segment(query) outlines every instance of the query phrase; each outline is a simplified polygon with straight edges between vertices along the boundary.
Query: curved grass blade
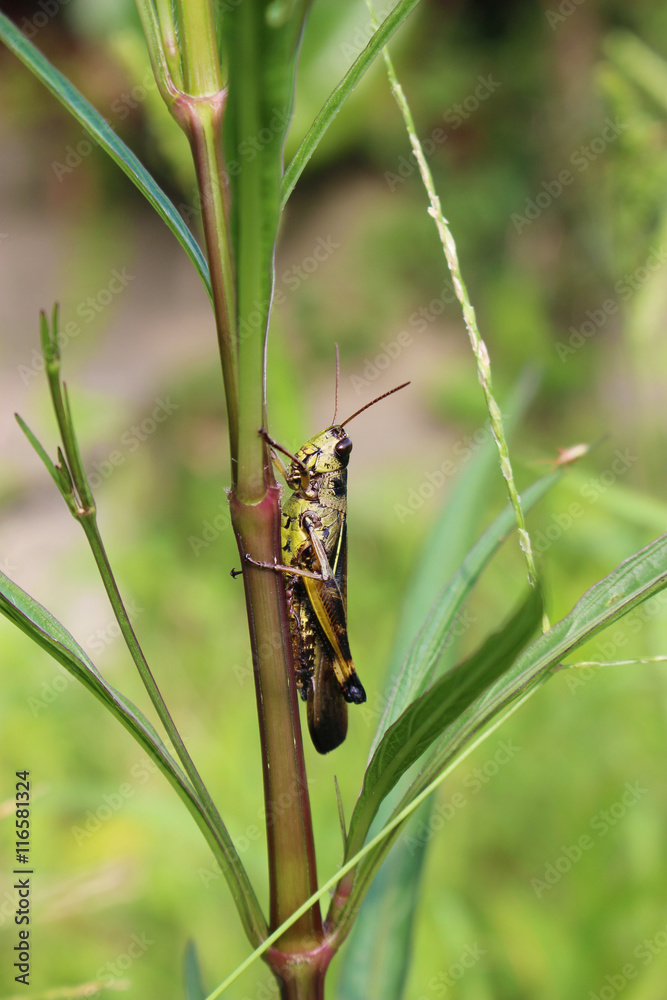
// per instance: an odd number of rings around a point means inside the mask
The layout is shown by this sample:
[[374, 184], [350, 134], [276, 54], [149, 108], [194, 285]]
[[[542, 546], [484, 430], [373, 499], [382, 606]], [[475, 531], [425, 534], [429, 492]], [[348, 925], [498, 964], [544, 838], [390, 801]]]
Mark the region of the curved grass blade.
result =
[[399, 0], [395, 7], [377, 29], [364, 49], [351, 66], [344, 77], [329, 96], [287, 167], [283, 178], [281, 208], [284, 208], [287, 201], [300, 176], [326, 131], [340, 110], [344, 102], [385, 45], [397, 29], [417, 5], [420, 0]]
[[667, 587], [667, 535], [663, 535], [624, 561], [610, 574], [587, 591], [568, 615], [539, 637], [520, 653], [508, 671], [490, 686], [443, 734], [384, 828], [384, 836], [378, 835], [362, 850], [365, 855], [339, 919], [340, 933], [343, 938], [378, 868], [404, 824], [415, 809], [474, 747], [482, 742], [550, 677], [563, 658], [652, 596]]
[[[483, 570], [502, 543], [515, 529], [514, 511], [509, 503], [483, 534], [455, 573], [440, 592], [407, 655], [391, 690], [371, 748], [371, 757], [389, 727], [393, 724], [404, 709], [427, 689], [458, 613]], [[526, 512], [545, 495], [561, 476], [563, 472], [553, 472], [530, 486], [520, 498]]]
[[226, 829], [213, 829], [207, 820], [203, 806], [194, 788], [176, 761], [172, 758], [152, 724], [134, 705], [103, 678], [85, 652], [62, 624], [46, 609], [0, 571], [0, 612], [65, 668], [93, 694], [131, 734], [155, 762], [190, 811], [209, 844], [229, 884], [244, 926], [251, 940], [257, 941], [266, 936], [267, 927], [248, 877]]
[[[414, 850], [401, 849], [402, 844], [396, 844], [373, 880], [343, 954], [342, 966], [337, 986], [338, 1000], [365, 1000], [369, 997], [381, 997], [385, 1000], [396, 1000], [403, 995], [410, 963], [415, 916], [426, 854], [426, 842], [422, 837]], [[425, 801], [411, 818], [411, 823], [419, 820], [427, 826], [431, 813], [431, 799]]]
[[509, 669], [538, 626], [543, 609], [541, 593], [533, 589], [521, 607], [498, 632], [491, 635], [474, 654], [438, 680], [408, 707], [384, 734], [366, 770], [363, 785], [350, 822], [346, 859], [361, 847], [380, 805], [406, 771], [479, 697], [488, 687]]
[[[389, 697], [369, 754], [369, 761], [387, 727], [395, 721], [412, 698], [421, 693], [427, 684], [403, 698], [407, 684], [402, 672], [411, 670], [405, 658], [414, 654], [417, 632], [423, 637], [428, 624], [435, 625], [437, 601], [447, 602], [446, 592], [464, 563], [470, 574], [469, 585], [449, 610], [441, 606], [443, 640], [429, 677], [442, 674], [455, 665], [460, 642], [451, 627], [460, 608], [497, 546], [490, 547], [488, 553], [479, 553], [479, 568], [475, 570], [475, 555], [482, 542], [477, 530], [497, 475], [497, 450], [489, 432], [488, 438], [469, 459], [456, 478], [431, 533], [404, 601], [387, 672]], [[338, 993], [341, 1000], [360, 1000], [370, 995], [396, 1000], [402, 997], [410, 961], [416, 905], [429, 840], [415, 836], [408, 851], [403, 842], [396, 843], [373, 880], [341, 959]], [[535, 371], [526, 370], [502, 407], [508, 433], [520, 423], [534, 397], [538, 381]], [[408, 822], [428, 826], [434, 802], [429, 797]], [[424, 622], [424, 611], [433, 601], [434, 581], [449, 580]], [[383, 814], [389, 817], [396, 790], [385, 801], [373, 825], [380, 829]], [[509, 506], [505, 512], [506, 530], [498, 545], [513, 531], [514, 518]], [[521, 499], [530, 506], [540, 497], [531, 498], [529, 489]], [[494, 534], [495, 521], [482, 537], [489, 540]], [[539, 490], [540, 483], [530, 489]], [[543, 481], [546, 489], [552, 484]]]
[[190, 258], [210, 297], [211, 293], [208, 267], [199, 246], [173, 204], [134, 154], [89, 102], [82, 95], [21, 32], [6, 15], [0, 13], [0, 38], [7, 46], [67, 109], [133, 182], [168, 226]]

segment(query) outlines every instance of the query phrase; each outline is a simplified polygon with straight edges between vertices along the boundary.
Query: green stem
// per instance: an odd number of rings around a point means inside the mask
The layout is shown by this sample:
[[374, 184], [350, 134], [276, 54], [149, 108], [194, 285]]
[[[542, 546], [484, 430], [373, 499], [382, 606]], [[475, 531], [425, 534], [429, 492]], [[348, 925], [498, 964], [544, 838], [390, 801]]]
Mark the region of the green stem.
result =
[[[151, 701], [197, 794], [202, 807], [202, 813], [227, 863], [222, 868], [233, 892], [248, 938], [256, 945], [266, 937], [266, 924], [259, 904], [227, 830], [181, 737], [160, 691], [133, 629], [117, 585], [97, 525], [94, 507], [79, 512], [78, 517], [88, 541], [119, 627]], [[240, 899], [251, 904], [250, 913], [240, 904]]]
[[172, 114], [185, 132], [191, 147], [201, 201], [202, 220], [210, 275], [215, 317], [225, 390], [232, 465], [232, 483], [236, 483], [239, 440], [239, 387], [238, 383], [239, 355], [236, 334], [234, 278], [228, 228], [228, 194], [221, 138], [221, 132], [227, 91], [222, 90], [214, 95], [198, 100], [181, 94], [171, 106]]
[[[244, 583], [254, 668], [263, 763], [270, 888], [270, 927], [277, 927], [303, 904], [316, 889], [315, 851], [304, 761], [284, 581], [280, 574], [247, 564], [246, 553], [263, 562], [281, 562], [279, 493], [259, 430], [264, 424], [265, 340], [268, 323], [272, 277], [272, 254], [267, 251], [267, 239], [274, 240], [277, 226], [279, 172], [261, 155], [245, 159], [234, 184], [235, 197], [234, 260], [236, 270], [239, 384], [238, 480], [230, 495], [231, 515], [244, 571]], [[264, 4], [245, 1], [234, 10], [233, 47], [230, 56], [230, 80], [243, 81], [243, 93], [237, 95], [227, 140], [230, 149], [239, 148], [244, 139], [262, 133], [263, 71]], [[309, 908], [280, 940], [268, 962], [275, 969], [281, 952], [285, 961], [308, 961], [295, 958], [311, 951], [321, 942], [322, 927], [319, 903]]]
[[181, 44], [184, 79], [184, 89], [190, 96], [197, 97], [215, 96], [223, 87], [214, 16], [210, 0], [177, 0], [177, 7], [181, 30]]
[[[294, 676], [284, 583], [279, 573], [247, 565], [243, 576], [247, 604], [257, 697], [259, 729], [262, 747], [270, 890], [270, 928], [279, 927], [317, 888], [314, 842], [299, 718], [299, 706]], [[273, 485], [262, 502], [252, 505], [241, 504], [235, 496], [231, 497], [232, 521], [241, 553], [247, 552], [260, 561], [273, 562], [280, 550], [280, 510], [278, 489]], [[319, 904], [315, 905], [302, 916], [276, 945], [276, 954], [288, 955], [312, 950], [320, 944], [322, 931]]]
[[[244, 557], [272, 562], [280, 559], [280, 498], [259, 430], [264, 423], [264, 347], [271, 291], [271, 257], [266, 251], [266, 179], [262, 157], [247, 160], [235, 182], [235, 217], [239, 225], [230, 238], [230, 207], [221, 135], [227, 92], [223, 90], [211, 3], [206, 0], [177, 0], [185, 91], [167, 104], [190, 141], [202, 202], [202, 215], [226, 394], [232, 461], [231, 515], [242, 563], [256, 686], [263, 759], [270, 884], [270, 925], [275, 928], [295, 912], [316, 889], [315, 856], [284, 584], [279, 574], [250, 566]], [[235, 32], [230, 79], [243, 81], [243, 92], [235, 95], [237, 144], [246, 136], [259, 134], [261, 122], [264, 4], [246, 0], [224, 16], [233, 19]], [[318, 903], [304, 912], [271, 952], [268, 962], [285, 984], [285, 968], [299, 968], [310, 961], [307, 956], [322, 943], [321, 913]], [[276, 168], [276, 190], [281, 179]]]

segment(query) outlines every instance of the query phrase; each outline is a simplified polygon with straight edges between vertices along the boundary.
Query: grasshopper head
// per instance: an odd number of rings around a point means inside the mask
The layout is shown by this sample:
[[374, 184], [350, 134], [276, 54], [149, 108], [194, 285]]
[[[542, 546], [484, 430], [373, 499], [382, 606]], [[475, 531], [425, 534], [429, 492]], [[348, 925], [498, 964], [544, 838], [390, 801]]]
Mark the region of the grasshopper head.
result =
[[290, 473], [294, 480], [299, 481], [305, 472], [309, 478], [326, 473], [339, 471], [347, 467], [353, 443], [341, 425], [330, 427], [316, 435], [307, 442], [297, 451], [295, 456], [300, 464], [293, 463]]
[[306, 493], [310, 488], [311, 479], [322, 474], [338, 472], [347, 468], [352, 447], [352, 442], [343, 426], [371, 406], [409, 384], [406, 382], [377, 397], [357, 410], [342, 423], [336, 423], [337, 405], [337, 391], [336, 395], [336, 408], [332, 425], [309, 440], [295, 453], [287, 478], [288, 484], [293, 488], [300, 486]]

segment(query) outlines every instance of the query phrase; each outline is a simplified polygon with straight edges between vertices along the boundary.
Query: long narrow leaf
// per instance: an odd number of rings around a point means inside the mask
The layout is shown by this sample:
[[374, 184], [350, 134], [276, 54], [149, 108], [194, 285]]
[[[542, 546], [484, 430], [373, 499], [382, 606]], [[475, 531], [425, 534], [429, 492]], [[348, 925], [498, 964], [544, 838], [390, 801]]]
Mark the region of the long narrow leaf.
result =
[[134, 154], [89, 102], [83, 96], [22, 33], [7, 16], [0, 12], [0, 38], [8, 47], [67, 109], [118, 165], [147, 199], [175, 236], [191, 260], [210, 297], [211, 292], [208, 268], [199, 246], [173, 204]]
[[345, 905], [340, 921], [343, 936], [379, 866], [409, 816], [409, 811], [417, 806], [460, 761], [472, 745], [478, 745], [516, 707], [528, 699], [552, 673], [563, 658], [652, 596], [667, 587], [667, 535], [663, 535], [624, 561], [610, 574], [587, 591], [568, 615], [528, 646], [517, 658], [513, 665], [444, 732], [435, 748], [385, 826], [385, 838], [375, 837], [361, 864], [352, 890]]
[[[409, 851], [396, 844], [375, 877], [354, 925], [354, 929], [342, 956], [342, 966], [337, 986], [337, 994], [340, 1000], [366, 1000], [370, 997], [381, 997], [385, 1000], [396, 1000], [402, 996], [409, 969], [414, 925], [426, 853], [427, 838], [415, 838], [416, 848]], [[427, 799], [411, 818], [411, 824], [419, 821], [428, 826], [431, 810], [432, 799]]]
[[206, 995], [206, 991], [203, 984], [197, 951], [195, 943], [192, 940], [187, 943], [184, 965], [184, 976], [186, 1000], [205, 1000]]
[[[438, 602], [442, 602], [441, 612], [443, 641], [432, 669], [423, 671], [427, 682], [437, 673], [443, 674], [456, 664], [460, 640], [451, 627], [460, 608], [497, 546], [490, 544], [486, 553], [478, 552], [482, 539], [475, 545], [481, 519], [487, 507], [489, 494], [497, 475], [497, 451], [489, 430], [487, 440], [474, 439], [476, 447], [465, 454], [465, 464], [454, 482], [426, 544], [404, 600], [387, 671], [389, 698], [369, 755], [369, 761], [386, 729], [424, 688], [414, 687], [407, 696], [404, 672], [413, 672], [406, 660], [429, 623], [435, 624]], [[416, 907], [429, 840], [415, 837], [410, 852], [399, 841], [393, 848], [376, 875], [362, 906], [343, 954], [338, 985], [339, 1000], [360, 1000], [368, 996], [381, 996], [387, 1000], [401, 1000], [409, 967]], [[535, 373], [527, 369], [502, 407], [508, 434], [521, 422], [538, 388]], [[447, 611], [447, 594], [464, 562], [470, 576]], [[422, 822], [428, 827], [434, 799], [428, 798], [410, 819], [410, 824]], [[434, 581], [448, 580], [424, 623], [424, 611], [433, 601]], [[395, 791], [387, 798], [373, 823], [379, 830], [383, 813], [390, 816]], [[509, 506], [505, 512], [506, 538], [516, 524]], [[530, 505], [538, 499], [527, 491], [522, 500]], [[495, 521], [482, 538], [493, 539]], [[479, 554], [479, 567], [475, 569], [475, 553]], [[539, 491], [540, 483], [530, 488]]]
[[284, 207], [295, 185], [326, 131], [340, 110], [344, 102], [385, 45], [397, 29], [417, 5], [420, 0], [400, 0], [374, 33], [367, 45], [349, 69], [345, 76], [332, 92], [320, 111], [289, 164], [284, 175], [282, 187], [282, 207]]
[[[434, 670], [459, 611], [481, 573], [499, 547], [515, 527], [514, 513], [509, 503], [484, 533], [459, 568], [439, 594], [430, 611], [424, 624], [407, 655], [388, 698], [371, 750], [372, 755], [386, 731], [409, 703], [422, 694], [431, 681]], [[552, 487], [563, 473], [555, 472], [544, 477], [527, 489], [520, 499], [526, 512]]]
[[365, 773], [363, 785], [350, 822], [347, 857], [361, 846], [381, 803], [405, 772], [433, 743], [488, 687], [509, 669], [537, 627], [542, 613], [542, 601], [540, 591], [531, 591], [523, 606], [498, 632], [490, 636], [476, 653], [439, 679], [420, 697], [412, 703], [385, 733]]
[[266, 933], [266, 924], [258, 918], [259, 906], [240, 859], [226, 830], [222, 832], [211, 828], [205, 816], [203, 805], [185, 774], [167, 750], [155, 729], [143, 713], [103, 678], [85, 652], [62, 624], [46, 609], [0, 571], [0, 612], [37, 644], [46, 651], [99, 699], [112, 714], [130, 733], [154, 761], [187, 806], [211, 847], [231, 888], [236, 903], [245, 926], [252, 925], [254, 937], [260, 940]]

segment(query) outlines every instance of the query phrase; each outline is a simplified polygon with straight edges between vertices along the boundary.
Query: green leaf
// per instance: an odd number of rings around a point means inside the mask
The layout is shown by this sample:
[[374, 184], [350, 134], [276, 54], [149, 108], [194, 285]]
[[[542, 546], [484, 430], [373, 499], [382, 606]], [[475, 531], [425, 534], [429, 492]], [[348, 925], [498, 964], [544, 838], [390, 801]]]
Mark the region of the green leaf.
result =
[[388, 834], [374, 845], [360, 863], [352, 890], [346, 902], [341, 923], [347, 923], [359, 907], [375, 873], [408, 818], [406, 812], [434, 789], [439, 781], [451, 772], [469, 748], [481, 742], [534, 693], [566, 656], [650, 597], [667, 587], [667, 535], [663, 535], [624, 561], [610, 574], [587, 591], [568, 615], [523, 650], [508, 669], [448, 727], [421, 767], [419, 775], [404, 795], [386, 826]]
[[[488, 504], [489, 492], [497, 479], [498, 453], [490, 433], [456, 478], [429, 537], [403, 605], [388, 671], [388, 700], [369, 754], [369, 760], [387, 728], [396, 720], [410, 700], [422, 693], [437, 669], [441, 674], [456, 663], [458, 640], [450, 630], [460, 608], [486, 564], [515, 527], [514, 515], [509, 504], [474, 547], [480, 521]], [[340, 1000], [355, 1000], [370, 996], [381, 996], [387, 1000], [398, 1000], [402, 996], [409, 966], [416, 902], [429, 840], [415, 837], [410, 851], [397, 842], [373, 880], [342, 957], [339, 985]], [[526, 370], [502, 408], [508, 433], [521, 422], [535, 394], [537, 382], [534, 372]], [[523, 494], [524, 510], [536, 502], [558, 477], [546, 477]], [[409, 822], [428, 825], [434, 800], [429, 797]], [[420, 638], [423, 642], [426, 655], [421, 684], [415, 661]], [[424, 621], [424, 609], [433, 601], [434, 581], [449, 579]], [[385, 800], [373, 826], [379, 826], [383, 812], [389, 816], [396, 790]], [[432, 644], [426, 641], [426, 630], [431, 629]], [[443, 638], [438, 650], [437, 628]], [[429, 655], [435, 659], [429, 669]]]
[[664, 112], [667, 108], [667, 63], [661, 55], [647, 45], [636, 35], [629, 31], [613, 31], [603, 40], [603, 50], [606, 56], [636, 85], [644, 91]]
[[[406, 657], [388, 696], [385, 709], [372, 745], [372, 754], [388, 728], [408, 705], [428, 687], [457, 615], [483, 570], [502, 543], [516, 529], [513, 508], [508, 504], [476, 543], [458, 570], [440, 592]], [[562, 472], [555, 472], [544, 477], [526, 490], [520, 499], [525, 513], [561, 478]]]
[[441, 735], [489, 686], [506, 672], [538, 626], [542, 612], [542, 601], [540, 592], [532, 591], [523, 605], [499, 631], [491, 635], [473, 655], [434, 683], [426, 692], [413, 702], [386, 731], [367, 768], [362, 788], [351, 819], [346, 856], [346, 860], [361, 846], [381, 803], [408, 769]]
[[[397, 843], [375, 877], [364, 901], [350, 940], [345, 947], [337, 990], [340, 1000], [366, 1000], [370, 997], [381, 997], [385, 1000], [398, 1000], [403, 994], [410, 962], [414, 920], [416, 912], [427, 843], [426, 838], [418, 838], [414, 850], [408, 851], [401, 842]], [[428, 826], [432, 799], [423, 802], [411, 821], [421, 821]]]
[[283, 209], [295, 185], [326, 131], [340, 110], [344, 102], [397, 29], [417, 5], [420, 0], [400, 0], [372, 36], [368, 44], [351, 66], [345, 76], [329, 96], [300, 145], [285, 172], [282, 187], [282, 207]]
[[205, 1000], [207, 995], [203, 985], [201, 973], [195, 942], [191, 940], [187, 944], [185, 955], [184, 968], [184, 975], [186, 1000]]
[[550, 676], [563, 658], [653, 595], [667, 586], [667, 535], [663, 535], [648, 546], [631, 556], [583, 595], [571, 612], [522, 652], [505, 676], [491, 687], [479, 701], [457, 721], [426, 764], [417, 786], [421, 787], [457, 753], [472, 734], [488, 723], [519, 696], [526, 696]]
[[15, 418], [21, 429], [48, 471], [49, 474], [54, 481], [60, 493], [65, 497], [65, 486], [56, 467], [41, 444], [19, 414], [15, 414]]
[[142, 745], [169, 778], [172, 784], [176, 781], [190, 796], [194, 795], [191, 785], [177, 763], [170, 755], [150, 721], [119, 692], [107, 683], [82, 648], [63, 625], [46, 609], [0, 571], [0, 612], [55, 659], [100, 700]]
[[[273, 0], [256, 0], [252, 3], [228, 4], [220, 20], [224, 57], [228, 78], [236, 84], [230, 88], [225, 109], [223, 132], [226, 168], [229, 175], [231, 219], [231, 240], [237, 276], [237, 304], [241, 355], [251, 334], [258, 334], [251, 348], [261, 360], [272, 290], [274, 251], [280, 213], [280, 187], [283, 170], [283, 147], [292, 109], [298, 47], [308, 0], [292, 0], [288, 3], [277, 3]], [[252, 360], [253, 375], [256, 381], [255, 364]]]
[[[67, 630], [53, 615], [8, 578], [0, 571], [0, 612], [65, 668], [93, 694], [130, 733], [154, 761], [188, 808], [208, 842], [232, 890], [240, 913], [250, 927], [255, 922], [258, 905], [247, 876], [225, 828], [213, 828], [207, 819], [204, 807], [192, 785], [176, 761], [172, 758], [154, 727], [141, 711], [104, 679], [83, 650]], [[254, 936], [261, 938], [267, 930], [264, 924]]]
[[190, 258], [210, 297], [211, 292], [208, 268], [202, 253], [192, 234], [183, 221], [176, 208], [135, 155], [86, 99], [80, 93], [21, 32], [4, 14], [0, 13], [0, 38], [8, 47], [52, 93], [67, 109], [126, 174], [146, 198], [170, 229]]

